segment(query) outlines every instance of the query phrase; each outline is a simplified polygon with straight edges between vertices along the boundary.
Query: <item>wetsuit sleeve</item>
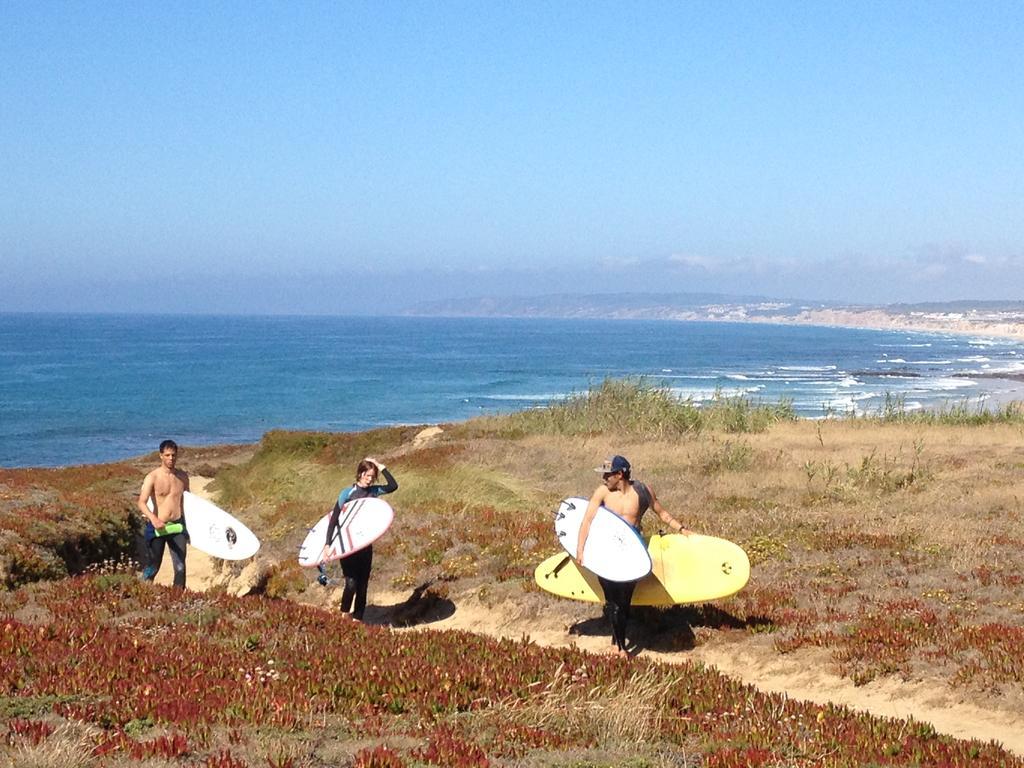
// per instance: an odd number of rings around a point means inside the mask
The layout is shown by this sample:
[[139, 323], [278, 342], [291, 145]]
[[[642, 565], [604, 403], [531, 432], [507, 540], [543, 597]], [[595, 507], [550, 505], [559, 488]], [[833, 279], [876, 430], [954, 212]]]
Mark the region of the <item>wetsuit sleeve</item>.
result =
[[649, 489], [645, 484], [637, 482], [635, 485], [638, 491], [638, 496], [641, 502], [641, 515], [651, 508], [652, 504], [651, 494]]
[[641, 522], [645, 514], [652, 506], [652, 502], [650, 490], [645, 484], [638, 482], [634, 482], [634, 487], [637, 491], [640, 503], [639, 512], [635, 526], [636, 530], [641, 531]]
[[386, 484], [374, 486], [374, 495], [379, 496], [391, 493], [398, 489], [398, 483], [388, 469], [384, 468], [381, 473], [386, 482]]
[[325, 545], [329, 545], [335, 533], [339, 523], [340, 511], [348, 499], [352, 492], [353, 488], [349, 487], [341, 491], [332, 511], [328, 526]]
[[339, 523], [341, 505], [336, 501], [335, 505], [334, 505], [328, 525], [325, 545], [329, 545], [333, 538]]

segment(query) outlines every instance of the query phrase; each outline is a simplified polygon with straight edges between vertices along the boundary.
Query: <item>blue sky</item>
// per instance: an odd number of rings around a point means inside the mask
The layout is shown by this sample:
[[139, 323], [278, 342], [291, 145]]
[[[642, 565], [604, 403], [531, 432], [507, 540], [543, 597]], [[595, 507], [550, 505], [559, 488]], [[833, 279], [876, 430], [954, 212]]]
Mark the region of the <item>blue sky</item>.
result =
[[488, 294], [641, 291], [719, 292], [855, 302], [1024, 298], [1024, 5], [1018, 2], [608, 3], [597, 2], [55, 3], [6, 0], [0, 14], [0, 310], [389, 313], [419, 300]]

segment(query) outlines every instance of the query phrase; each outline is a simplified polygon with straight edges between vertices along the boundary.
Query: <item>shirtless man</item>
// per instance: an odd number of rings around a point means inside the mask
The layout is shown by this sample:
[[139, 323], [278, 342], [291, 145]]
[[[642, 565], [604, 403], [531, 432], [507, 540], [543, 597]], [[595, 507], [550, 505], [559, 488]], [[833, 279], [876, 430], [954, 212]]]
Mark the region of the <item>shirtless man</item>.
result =
[[[165, 546], [170, 547], [174, 574], [173, 583], [176, 588], [185, 588], [186, 571], [185, 565], [188, 537], [183, 514], [184, 492], [190, 489], [188, 473], [176, 468], [178, 447], [173, 440], [164, 440], [159, 447], [161, 466], [148, 473], [142, 485], [137, 503], [138, 508], [148, 522], [144, 534], [150, 561], [143, 573], [144, 580], [153, 580], [161, 567]], [[147, 505], [152, 500], [153, 510]]]
[[[603, 482], [593, 493], [581, 523], [576, 556], [577, 562], [583, 567], [583, 552], [593, 519], [599, 507], [603, 506], [616, 513], [639, 532], [641, 520], [647, 509], [652, 509], [669, 528], [685, 535], [693, 534], [663, 508], [652, 489], [644, 484], [631, 479], [631, 465], [623, 456], [615, 455], [594, 471], [601, 473]], [[616, 582], [597, 576], [606, 598], [605, 612], [612, 625], [612, 643], [617, 646], [618, 656], [627, 657], [625, 630], [628, 622], [632, 597], [637, 581]]]

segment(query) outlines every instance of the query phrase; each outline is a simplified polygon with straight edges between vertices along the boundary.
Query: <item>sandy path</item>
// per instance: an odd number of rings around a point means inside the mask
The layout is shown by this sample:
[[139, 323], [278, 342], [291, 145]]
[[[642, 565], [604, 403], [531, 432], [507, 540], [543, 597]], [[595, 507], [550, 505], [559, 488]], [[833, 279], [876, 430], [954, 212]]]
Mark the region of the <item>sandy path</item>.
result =
[[[645, 650], [642, 656], [668, 663], [701, 662], [762, 691], [783, 694], [795, 700], [837, 704], [883, 717], [908, 718], [931, 724], [937, 732], [960, 738], [999, 742], [1004, 748], [1019, 755], [1024, 755], [1024, 715], [1012, 712], [987, 710], [966, 702], [953, 700], [949, 689], [935, 684], [906, 684], [886, 679], [857, 687], [848, 680], [821, 670], [826, 664], [822, 652], [808, 651], [782, 656], [770, 649], [747, 642], [726, 645], [700, 645], [692, 650], [669, 653]], [[536, 644], [555, 647], [576, 646], [589, 652], [604, 653], [611, 651], [607, 635], [570, 635], [556, 620], [542, 624], [535, 619], [517, 619], [485, 607], [461, 604], [450, 617], [425, 625], [430, 629], [461, 629], [493, 636], [518, 639], [528, 634]], [[212, 558], [191, 546], [187, 555], [187, 588], [203, 592], [222, 580]], [[370, 607], [402, 604], [409, 594], [377, 590], [371, 581]], [[169, 555], [165, 557], [156, 579], [157, 584], [169, 585], [173, 579]], [[205, 498], [212, 498], [205, 492], [210, 478], [192, 476], [191, 491]], [[594, 617], [601, 613], [595, 606]]]
[[[785, 694], [789, 698], [823, 704], [837, 704], [878, 716], [913, 720], [930, 723], [937, 732], [959, 738], [998, 742], [1008, 750], [1024, 757], [1024, 715], [1014, 712], [984, 709], [966, 702], [954, 700], [950, 689], [937, 684], [913, 683], [886, 680], [855, 686], [847, 679], [822, 671], [827, 664], [827, 652], [810, 651], [781, 656], [772, 649], [743, 641], [724, 645], [705, 644], [691, 650], [668, 653], [644, 650], [641, 656], [667, 663], [699, 662], [765, 692]], [[451, 617], [429, 624], [429, 629], [458, 629], [513, 639], [528, 635], [536, 644], [554, 647], [574, 646], [594, 653], [609, 653], [611, 648], [609, 635], [568, 634], [566, 628], [531, 620], [502, 619], [499, 612], [482, 607], [458, 605]], [[373, 590], [371, 582], [370, 604], [391, 605], [401, 603], [408, 595]], [[600, 617], [600, 609], [595, 606], [594, 617]]]
[[[194, 547], [188, 547], [186, 555], [186, 588], [197, 591], [205, 591], [211, 587], [216, 575], [213, 559], [209, 556]], [[159, 585], [170, 586], [173, 581], [173, 568], [169, 552], [165, 552], [161, 567], [154, 580]], [[213, 501], [212, 497], [206, 491], [207, 485], [211, 482], [211, 478], [193, 475], [189, 478], [191, 492], [198, 496]]]
[[937, 684], [909, 683], [887, 679], [855, 687], [848, 679], [819, 671], [828, 652], [811, 652], [780, 656], [773, 651], [750, 653], [744, 648], [732, 646], [727, 648], [699, 647], [686, 656], [718, 668], [723, 673], [754, 685], [762, 691], [786, 694], [790, 698], [823, 704], [832, 703], [886, 717], [907, 718], [930, 723], [938, 732], [959, 738], [998, 742], [1006, 749], [1024, 757], [1024, 716], [1012, 712], [983, 709], [968, 702], [951, 700], [949, 689]]

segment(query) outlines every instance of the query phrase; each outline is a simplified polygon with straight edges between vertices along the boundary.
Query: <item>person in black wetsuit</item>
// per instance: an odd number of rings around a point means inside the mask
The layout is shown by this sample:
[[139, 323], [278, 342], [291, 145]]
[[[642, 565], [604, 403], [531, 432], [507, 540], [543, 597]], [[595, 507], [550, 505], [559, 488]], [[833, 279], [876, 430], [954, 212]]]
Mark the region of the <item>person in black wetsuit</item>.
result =
[[[375, 459], [367, 457], [359, 463], [356, 470], [356, 482], [340, 492], [329, 521], [323, 558], [338, 528], [341, 509], [347, 502], [361, 498], [381, 496], [396, 491], [399, 485], [386, 467]], [[367, 600], [368, 587], [372, 565], [372, 544], [342, 559], [341, 564], [345, 582], [340, 608], [343, 614], [348, 615], [357, 620], [362, 620]], [[320, 583], [326, 584], [326, 573], [322, 563], [320, 567]], [[384, 476], [385, 485], [374, 485], [378, 475]]]
[[[651, 508], [670, 529], [688, 535], [693, 534], [662, 507], [653, 490], [644, 484], [631, 479], [631, 465], [623, 456], [617, 455], [606, 460], [596, 471], [602, 474], [602, 484], [593, 493], [581, 523], [576, 558], [579, 565], [584, 566], [583, 552], [593, 519], [599, 507], [603, 506], [618, 514], [639, 532], [643, 514]], [[618, 655], [628, 657], [625, 632], [629, 617], [633, 592], [638, 580], [623, 582], [611, 581], [599, 576], [598, 578], [605, 595], [605, 613], [610, 620], [612, 631], [612, 642], [617, 648]]]

